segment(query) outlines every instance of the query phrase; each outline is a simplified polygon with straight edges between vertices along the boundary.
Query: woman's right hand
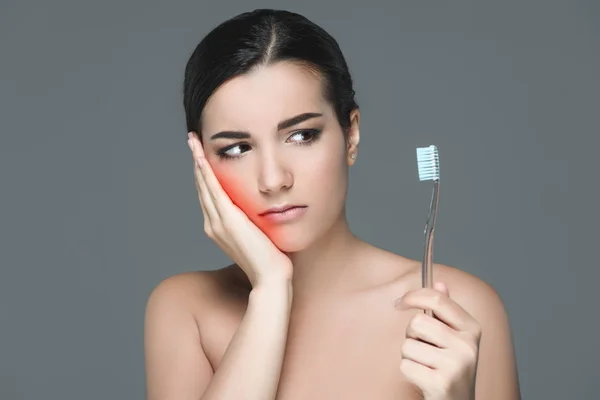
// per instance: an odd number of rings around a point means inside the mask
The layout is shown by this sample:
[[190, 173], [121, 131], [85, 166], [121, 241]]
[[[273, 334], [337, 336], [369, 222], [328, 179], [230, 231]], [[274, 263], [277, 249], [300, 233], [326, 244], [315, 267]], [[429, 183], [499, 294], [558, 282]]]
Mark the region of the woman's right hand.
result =
[[233, 203], [222, 187], [205, 157], [202, 146], [195, 132], [190, 132], [188, 142], [193, 155], [195, 182], [204, 218], [204, 229], [206, 234], [245, 272], [254, 288], [263, 283], [275, 281], [290, 281], [293, 273], [292, 263], [288, 256], [279, 250], [266, 235], [248, 217], [242, 210]]

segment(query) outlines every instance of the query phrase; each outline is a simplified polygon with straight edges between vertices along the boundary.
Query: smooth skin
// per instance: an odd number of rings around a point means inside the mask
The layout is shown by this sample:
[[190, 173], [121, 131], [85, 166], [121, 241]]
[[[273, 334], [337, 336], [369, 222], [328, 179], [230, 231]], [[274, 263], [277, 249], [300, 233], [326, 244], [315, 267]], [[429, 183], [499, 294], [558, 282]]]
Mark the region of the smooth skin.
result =
[[[346, 142], [330, 106], [320, 99], [320, 81], [293, 64], [284, 63], [259, 69], [225, 84], [214, 95], [205, 108], [202, 141], [191, 131], [188, 142], [194, 162], [194, 176], [204, 218], [204, 230], [235, 263], [219, 270], [184, 273], [167, 278], [154, 289], [149, 298], [145, 318], [145, 350], [148, 400], [267, 399], [351, 399], [520, 400], [517, 372], [509, 322], [500, 297], [489, 284], [458, 269], [435, 263], [435, 288], [420, 289], [420, 263], [370, 245], [350, 233], [343, 211], [347, 176], [344, 170], [356, 163], [359, 137], [359, 113], [356, 109], [351, 116], [352, 125]], [[240, 176], [237, 185], [259, 209], [293, 198], [309, 205], [306, 213], [298, 222], [274, 227], [268, 236], [254, 210], [240, 208], [220, 183], [224, 176]], [[221, 160], [213, 150], [224, 147], [220, 139], [211, 142], [210, 135], [230, 125], [249, 127], [253, 135], [240, 158]], [[277, 121], [317, 108], [323, 116], [276, 132]], [[323, 129], [322, 138], [309, 147], [296, 145], [296, 141], [306, 139], [298, 131], [310, 123]], [[426, 308], [434, 311], [434, 318], [422, 313]], [[309, 154], [313, 163], [307, 167], [306, 159]]]

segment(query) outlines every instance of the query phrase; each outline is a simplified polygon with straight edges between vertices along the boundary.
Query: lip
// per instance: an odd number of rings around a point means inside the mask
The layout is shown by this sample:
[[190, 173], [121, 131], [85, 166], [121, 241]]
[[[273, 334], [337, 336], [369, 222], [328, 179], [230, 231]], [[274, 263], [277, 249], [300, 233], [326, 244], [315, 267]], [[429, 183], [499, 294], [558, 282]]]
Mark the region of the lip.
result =
[[263, 216], [270, 213], [278, 213], [283, 212], [292, 208], [300, 207], [304, 207], [306, 206], [297, 205], [285, 204], [281, 204], [283, 205], [278, 205], [271, 208], [261, 213], [260, 215]]
[[276, 222], [285, 222], [292, 221], [298, 218], [304, 214], [307, 210], [307, 206], [293, 205], [282, 205], [280, 206], [275, 206], [260, 214], [259, 215], [263, 218]]

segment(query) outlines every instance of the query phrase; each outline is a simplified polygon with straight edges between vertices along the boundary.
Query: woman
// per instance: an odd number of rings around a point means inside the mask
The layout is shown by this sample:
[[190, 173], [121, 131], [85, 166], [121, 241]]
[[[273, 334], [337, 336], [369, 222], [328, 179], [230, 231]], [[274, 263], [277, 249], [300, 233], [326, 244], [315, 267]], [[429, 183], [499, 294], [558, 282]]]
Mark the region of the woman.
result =
[[[490, 286], [465, 272], [443, 265], [435, 265], [435, 289], [420, 289], [420, 263], [385, 251], [362, 241], [350, 231], [344, 212], [349, 168], [357, 161], [360, 116], [347, 66], [336, 41], [322, 29], [298, 14], [272, 10], [258, 10], [227, 20], [208, 34], [196, 48], [185, 69], [184, 101], [197, 189], [204, 218], [204, 230], [235, 263], [222, 269], [179, 274], [162, 281], [151, 294], [146, 309], [145, 344], [148, 399], [236, 399], [398, 399], [507, 400], [520, 398], [510, 326], [500, 298]], [[426, 308], [434, 311], [434, 318], [422, 313]]]

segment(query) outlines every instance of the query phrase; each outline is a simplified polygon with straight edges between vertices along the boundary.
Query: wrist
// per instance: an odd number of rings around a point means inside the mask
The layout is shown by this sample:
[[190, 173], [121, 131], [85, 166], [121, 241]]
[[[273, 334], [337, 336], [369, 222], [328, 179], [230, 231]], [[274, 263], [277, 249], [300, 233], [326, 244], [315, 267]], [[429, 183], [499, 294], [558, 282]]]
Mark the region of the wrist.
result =
[[269, 273], [263, 272], [255, 275], [253, 280], [251, 280], [252, 288], [260, 288], [258, 289], [267, 288], [264, 290], [276, 290], [283, 287], [287, 288], [291, 286], [293, 271], [292, 267], [278, 265], [269, 266]]
[[258, 281], [253, 284], [252, 289], [252, 293], [259, 293], [267, 295], [280, 295], [291, 294], [292, 290], [292, 280], [285, 278], [266, 278]]
[[271, 278], [258, 281], [253, 287], [250, 293], [250, 300], [261, 301], [264, 299], [268, 302], [273, 302], [286, 301], [290, 304], [293, 297], [292, 279], [284, 278]]

